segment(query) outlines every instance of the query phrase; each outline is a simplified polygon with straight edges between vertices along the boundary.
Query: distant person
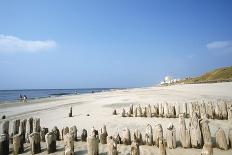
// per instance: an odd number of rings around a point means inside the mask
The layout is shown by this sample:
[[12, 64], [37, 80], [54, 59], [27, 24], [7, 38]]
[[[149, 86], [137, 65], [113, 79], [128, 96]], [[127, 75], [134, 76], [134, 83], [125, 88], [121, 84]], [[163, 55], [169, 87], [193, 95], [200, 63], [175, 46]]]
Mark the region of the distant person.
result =
[[24, 103], [27, 103], [27, 97], [28, 96], [24, 95], [23, 100]]
[[77, 90], [75, 90], [75, 94], [77, 94]]
[[23, 101], [23, 97], [20, 93], [19, 95], [19, 100], [22, 101]]

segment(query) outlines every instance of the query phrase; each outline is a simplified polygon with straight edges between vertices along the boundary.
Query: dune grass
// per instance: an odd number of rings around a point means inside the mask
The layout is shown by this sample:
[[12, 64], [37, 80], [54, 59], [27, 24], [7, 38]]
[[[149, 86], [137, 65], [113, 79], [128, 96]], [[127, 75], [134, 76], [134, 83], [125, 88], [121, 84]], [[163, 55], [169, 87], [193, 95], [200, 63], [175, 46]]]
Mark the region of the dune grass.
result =
[[232, 66], [228, 67], [225, 67], [216, 69], [210, 72], [208, 72], [198, 77], [191, 78], [183, 80], [180, 82], [189, 83], [206, 83], [223, 82], [227, 82], [232, 81]]

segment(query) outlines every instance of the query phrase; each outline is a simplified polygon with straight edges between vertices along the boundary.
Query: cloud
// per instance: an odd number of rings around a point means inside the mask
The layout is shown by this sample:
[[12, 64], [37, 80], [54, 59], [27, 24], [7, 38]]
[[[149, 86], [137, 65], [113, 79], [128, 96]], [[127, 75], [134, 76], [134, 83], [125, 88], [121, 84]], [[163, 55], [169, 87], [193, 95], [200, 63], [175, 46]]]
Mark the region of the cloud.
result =
[[55, 48], [57, 45], [57, 43], [55, 41], [51, 40], [46, 40], [42, 41], [38, 40], [34, 41], [35, 40], [24, 40], [18, 37], [13, 36], [9, 36], [0, 34], [0, 52], [36, 52], [43, 51]]
[[214, 41], [207, 44], [206, 46], [208, 50], [213, 51], [219, 53], [219, 52], [224, 53], [228, 53], [232, 52], [232, 40], [227, 40], [229, 41]]

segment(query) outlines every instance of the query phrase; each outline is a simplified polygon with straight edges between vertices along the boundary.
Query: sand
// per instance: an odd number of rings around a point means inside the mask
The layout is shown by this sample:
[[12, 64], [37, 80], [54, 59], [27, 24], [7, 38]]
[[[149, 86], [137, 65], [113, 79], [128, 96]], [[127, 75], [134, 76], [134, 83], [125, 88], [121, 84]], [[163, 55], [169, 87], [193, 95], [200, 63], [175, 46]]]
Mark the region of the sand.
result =
[[[90, 131], [93, 126], [97, 129], [100, 129], [106, 123], [108, 135], [114, 135], [116, 131], [121, 134], [124, 127], [128, 127], [132, 134], [134, 129], [138, 128], [142, 133], [144, 138], [145, 128], [148, 123], [154, 127], [154, 125], [160, 123], [163, 127], [165, 136], [167, 125], [172, 122], [177, 129], [177, 140], [179, 140], [178, 122], [178, 118], [152, 118], [128, 117], [124, 118], [120, 115], [112, 115], [113, 109], [116, 109], [118, 113], [121, 113], [123, 107], [128, 110], [130, 104], [145, 106], [149, 104], [153, 105], [153, 104], [165, 101], [169, 103], [179, 103], [204, 100], [216, 100], [221, 99], [232, 100], [232, 82], [227, 83], [201, 84], [178, 85], [159, 87], [152, 87], [117, 90], [113, 90], [109, 92], [102, 92], [90, 94], [74, 95], [30, 101], [24, 104], [20, 103], [16, 103], [0, 104], [0, 116], [6, 115], [7, 119], [12, 120], [19, 118], [38, 117], [40, 118], [42, 127], [48, 127], [50, 131], [55, 125], [60, 129], [65, 126], [71, 126], [76, 125], [78, 129], [78, 135], [80, 136], [82, 128], [84, 128]], [[215, 133], [218, 127], [222, 127], [228, 135], [229, 128], [232, 128], [232, 122], [225, 120], [210, 120], [209, 124], [212, 136], [215, 137]], [[201, 149], [183, 149], [178, 145], [176, 149], [167, 149], [167, 154], [174, 155], [182, 155], [186, 154], [191, 155], [200, 154]], [[142, 155], [154, 154], [158, 153], [158, 148], [154, 146], [148, 146], [142, 145], [140, 149]], [[75, 154], [87, 154], [86, 143], [80, 142], [75, 142]], [[119, 154], [129, 154], [130, 150], [130, 146], [118, 145]], [[214, 148], [214, 154], [231, 155], [232, 153], [232, 149], [225, 151]], [[57, 147], [59, 151], [53, 154], [63, 154], [63, 142], [58, 142]], [[107, 150], [106, 145], [100, 145], [100, 154], [106, 154]], [[73, 117], [69, 118], [68, 115], [70, 106], [73, 106]], [[46, 154], [45, 143], [42, 143], [43, 149], [41, 154]], [[26, 144], [26, 150], [24, 154], [30, 154], [30, 150]], [[186, 124], [190, 121], [187, 118]], [[87, 116], [88, 113], [91, 116]]]

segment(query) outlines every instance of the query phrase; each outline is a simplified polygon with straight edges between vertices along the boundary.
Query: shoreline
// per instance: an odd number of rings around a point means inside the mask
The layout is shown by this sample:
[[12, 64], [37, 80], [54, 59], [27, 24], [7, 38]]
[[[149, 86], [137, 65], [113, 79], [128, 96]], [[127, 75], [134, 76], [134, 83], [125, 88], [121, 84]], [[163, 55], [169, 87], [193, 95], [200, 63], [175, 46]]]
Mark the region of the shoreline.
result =
[[[18, 98], [17, 97], [19, 96], [16, 96], [16, 92], [19, 94], [24, 94], [24, 90], [25, 91], [27, 92], [25, 94], [29, 93], [28, 100], [29, 101], [31, 102], [38, 101], [41, 99], [47, 99], [60, 97], [76, 95], [89, 94], [93, 93], [106, 92], [108, 91], [121, 90], [126, 88], [81, 88], [79, 89], [28, 89], [4, 90], [0, 90], [0, 93], [7, 92], [14, 92], [14, 94], [8, 94], [1, 96], [0, 97], [0, 105], [3, 104], [22, 103], [24, 103]], [[12, 98], [5, 98], [5, 101], [3, 97], [7, 95], [13, 95]], [[40, 95], [36, 94], [39, 92]], [[42, 90], [42, 95], [41, 93]], [[1, 98], [2, 96], [2, 100]]]

